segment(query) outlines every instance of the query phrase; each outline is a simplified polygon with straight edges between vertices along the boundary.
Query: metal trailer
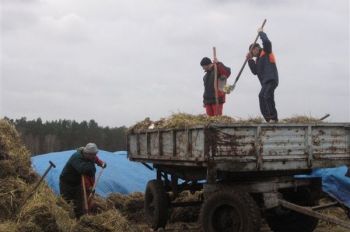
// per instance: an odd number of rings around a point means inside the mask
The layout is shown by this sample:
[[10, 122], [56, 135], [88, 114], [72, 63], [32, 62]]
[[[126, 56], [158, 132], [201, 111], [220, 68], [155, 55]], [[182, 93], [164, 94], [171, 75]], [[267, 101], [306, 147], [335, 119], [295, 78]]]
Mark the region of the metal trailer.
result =
[[[214, 124], [183, 129], [152, 129], [128, 133], [127, 142], [128, 158], [133, 161], [141, 162], [148, 167], [157, 170], [157, 177], [147, 183], [145, 194], [145, 211], [146, 217], [151, 226], [155, 229], [166, 226], [170, 207], [183, 207], [196, 205], [201, 206], [199, 220], [204, 231], [237, 231], [244, 232], [259, 231], [262, 219], [266, 221], [273, 231], [313, 231], [317, 225], [319, 219], [335, 223], [350, 229], [350, 223], [318, 213], [318, 210], [333, 206], [338, 203], [319, 205], [319, 201], [322, 191], [320, 178], [298, 179], [293, 175], [309, 173], [314, 168], [334, 167], [340, 165], [350, 165], [350, 123], [264, 124], [244, 124], [239, 123], [226, 125]], [[186, 189], [192, 192], [200, 191], [202, 197], [197, 201], [179, 203], [174, 201], [179, 194]]]

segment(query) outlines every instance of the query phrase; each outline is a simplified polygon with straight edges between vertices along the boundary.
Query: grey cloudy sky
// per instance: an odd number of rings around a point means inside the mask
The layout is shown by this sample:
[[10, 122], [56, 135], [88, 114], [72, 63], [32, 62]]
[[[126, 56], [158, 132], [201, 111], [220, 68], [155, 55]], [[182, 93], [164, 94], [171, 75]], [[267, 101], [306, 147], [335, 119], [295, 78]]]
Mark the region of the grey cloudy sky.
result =
[[[233, 69], [228, 83], [233, 83], [243, 62], [249, 45], [255, 38], [257, 29], [265, 17], [267, 21], [265, 31], [273, 43], [280, 77], [280, 84], [275, 93], [276, 103], [280, 118], [290, 117], [294, 115], [308, 115], [320, 117], [327, 113], [331, 114], [330, 121], [350, 121], [349, 29], [349, 0], [343, 0], [285, 0], [251, 1], [187, 0], [168, 1], [162, 0], [1, 0], [1, 41], [0, 115], [12, 118], [26, 117], [30, 119], [40, 117], [44, 120], [70, 119], [79, 121], [93, 119], [103, 126], [129, 126], [148, 117], [154, 120], [179, 112], [194, 114], [205, 113], [202, 106], [203, 74], [199, 62], [203, 56], [212, 56], [212, 46], [216, 46], [218, 58]], [[226, 115], [243, 118], [260, 116], [257, 96], [260, 89], [259, 81], [246, 67], [234, 92], [228, 96], [223, 110]]]

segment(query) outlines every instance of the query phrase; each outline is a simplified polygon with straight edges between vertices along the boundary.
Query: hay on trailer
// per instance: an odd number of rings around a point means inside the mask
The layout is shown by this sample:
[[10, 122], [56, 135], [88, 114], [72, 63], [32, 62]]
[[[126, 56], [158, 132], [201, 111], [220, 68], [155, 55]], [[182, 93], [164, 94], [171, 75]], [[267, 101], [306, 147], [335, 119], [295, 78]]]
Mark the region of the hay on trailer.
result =
[[198, 126], [206, 126], [210, 124], [228, 124], [236, 122], [236, 120], [228, 116], [219, 116], [209, 117], [203, 114], [198, 115], [194, 115], [183, 113], [177, 113], [170, 116], [166, 118], [162, 118], [157, 121], [152, 121], [148, 118], [142, 121], [137, 123], [128, 130], [132, 132], [136, 132], [148, 129], [166, 129], [171, 128], [180, 129]]
[[288, 118], [283, 119], [282, 118], [281, 123], [318, 123], [322, 122], [322, 121], [316, 118], [310, 116], [296, 115], [295, 116]]
[[130, 126], [129, 131], [135, 132], [147, 129], [154, 123], [150, 120], [149, 116], [148, 118], [147, 116], [144, 120], [137, 123], [131, 127]]
[[160, 129], [175, 128], [179, 129], [198, 126], [206, 126], [210, 124], [227, 124], [235, 122], [236, 120], [228, 116], [219, 116], [209, 117], [203, 114], [199, 115], [194, 115], [183, 113], [177, 113], [179, 114], [174, 114], [172, 115], [168, 118], [163, 118], [158, 121], [157, 120], [154, 124], [155, 128]]
[[[153, 121], [148, 117], [129, 128], [129, 132], [137, 132], [149, 129], [182, 129], [191, 127], [202, 126], [207, 126], [211, 124], [230, 124], [234, 123], [245, 124], [258, 124], [266, 122], [262, 117], [251, 117], [247, 119], [237, 119], [227, 116], [216, 116], [210, 117], [204, 114], [197, 115], [193, 115], [184, 113], [177, 113], [169, 116], [170, 117], [162, 118], [157, 121]], [[281, 123], [318, 123], [323, 121], [316, 118], [307, 116], [299, 116], [297, 115], [290, 118], [283, 119], [278, 122]]]
[[73, 228], [72, 232], [93, 232], [97, 231], [110, 232], [122, 232], [135, 231], [131, 226], [127, 220], [121, 215], [121, 213], [114, 209], [113, 210], [109, 210], [100, 214], [92, 216], [90, 215], [83, 215], [77, 223]]
[[259, 124], [264, 122], [265, 121], [262, 117], [258, 116], [260, 117], [250, 117], [247, 119], [240, 119], [236, 121], [236, 123], [245, 124]]

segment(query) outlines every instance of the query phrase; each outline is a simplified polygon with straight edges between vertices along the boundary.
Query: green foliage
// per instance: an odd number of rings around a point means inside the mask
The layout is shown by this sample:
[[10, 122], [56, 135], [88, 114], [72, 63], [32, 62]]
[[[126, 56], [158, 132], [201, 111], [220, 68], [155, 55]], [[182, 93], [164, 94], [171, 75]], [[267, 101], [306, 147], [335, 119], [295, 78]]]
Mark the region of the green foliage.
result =
[[14, 120], [6, 118], [8, 120], [13, 123], [20, 134], [24, 144], [34, 155], [73, 149], [86, 145], [89, 142], [95, 142], [101, 150], [113, 151], [126, 150], [126, 143], [125, 145], [127, 128], [125, 126], [112, 128], [106, 127], [101, 127], [94, 120], [78, 122], [70, 120], [63, 119], [52, 121], [48, 121], [44, 122], [39, 118], [35, 120], [28, 120], [24, 117]]

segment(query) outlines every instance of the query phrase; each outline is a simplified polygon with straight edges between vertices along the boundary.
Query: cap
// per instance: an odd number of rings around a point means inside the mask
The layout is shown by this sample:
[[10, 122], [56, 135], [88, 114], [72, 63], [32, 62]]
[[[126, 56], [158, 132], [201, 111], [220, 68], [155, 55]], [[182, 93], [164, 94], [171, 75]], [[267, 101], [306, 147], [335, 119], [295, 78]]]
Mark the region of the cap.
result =
[[92, 154], [96, 154], [98, 153], [98, 149], [96, 144], [94, 143], [89, 143], [84, 147], [83, 152], [85, 153]]
[[206, 57], [202, 58], [202, 59], [200, 63], [201, 66], [208, 65], [212, 63], [211, 59], [207, 57]]
[[257, 47], [261, 48], [261, 47], [259, 43], [254, 43], [249, 46], [249, 50], [253, 49], [251, 48], [256, 48]]

